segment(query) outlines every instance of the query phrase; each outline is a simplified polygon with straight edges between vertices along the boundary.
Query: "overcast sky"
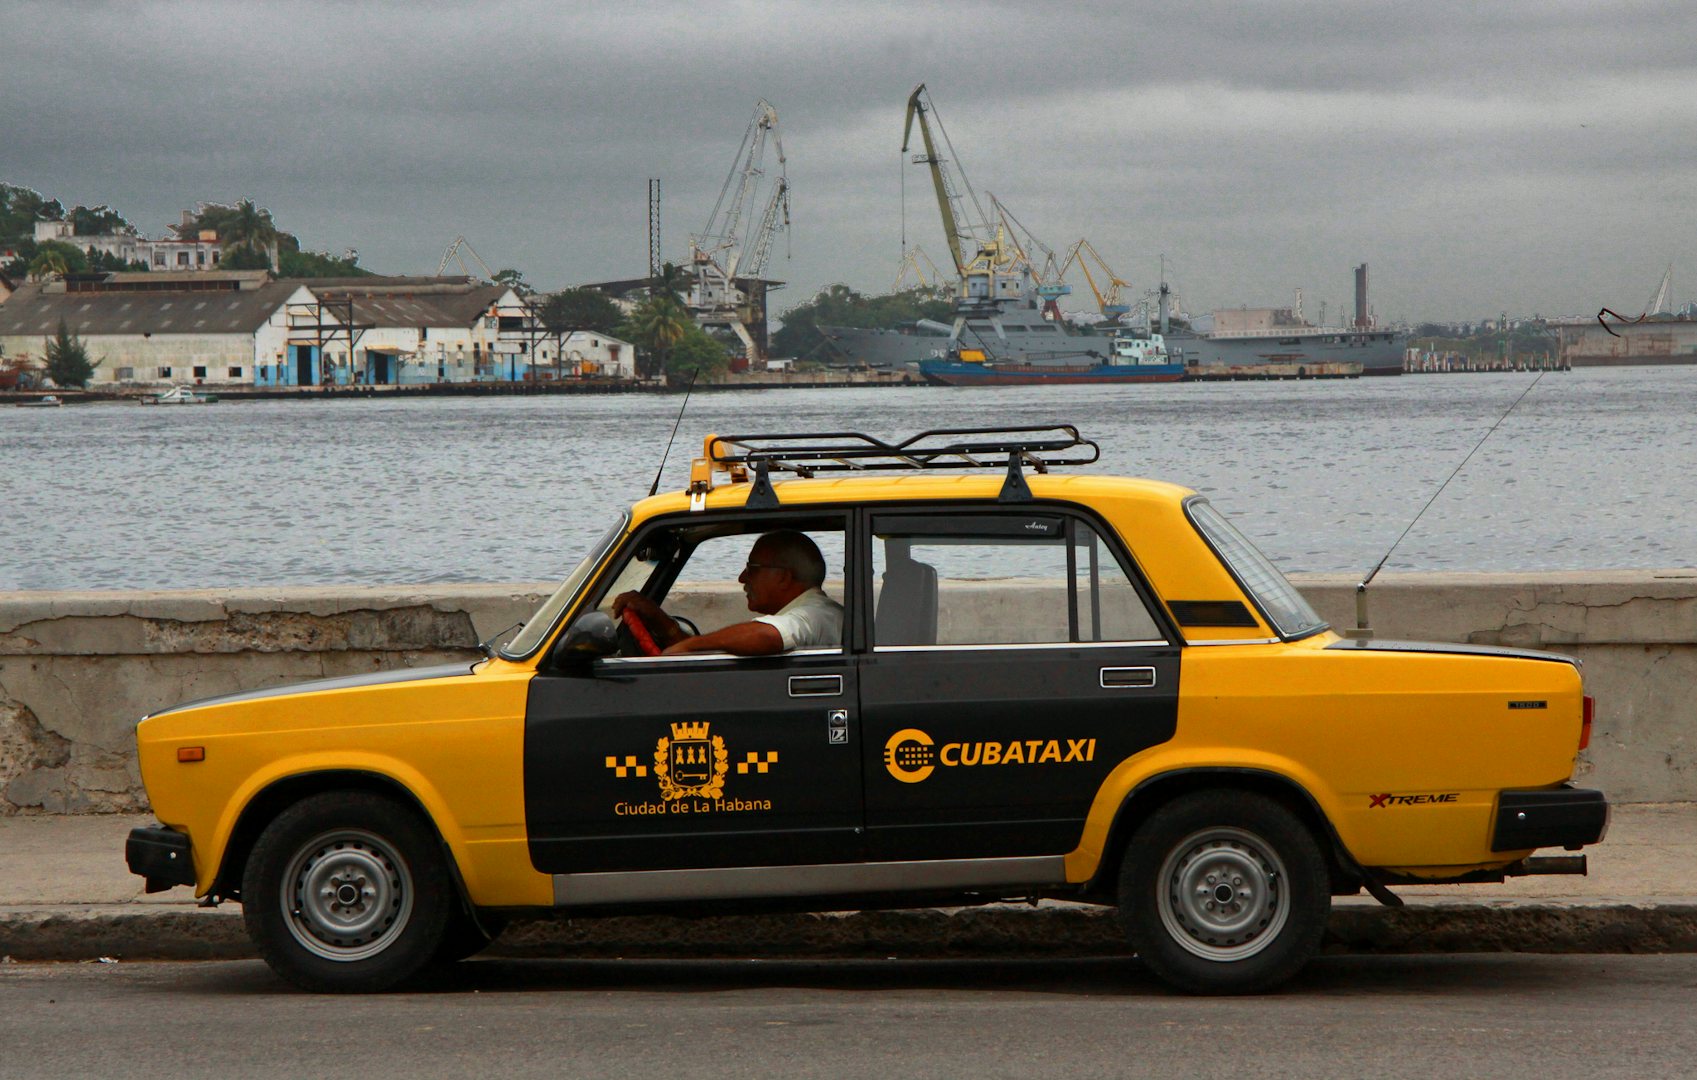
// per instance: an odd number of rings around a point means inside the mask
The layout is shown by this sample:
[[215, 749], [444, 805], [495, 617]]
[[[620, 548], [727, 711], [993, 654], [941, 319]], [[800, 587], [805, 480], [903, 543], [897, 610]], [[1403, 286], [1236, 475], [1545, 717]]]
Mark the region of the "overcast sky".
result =
[[923, 80], [978, 194], [993, 192], [1037, 236], [1061, 251], [1085, 236], [1138, 292], [1155, 284], [1161, 253], [1188, 308], [1286, 305], [1301, 286], [1308, 316], [1350, 302], [1352, 264], [1370, 263], [1374, 309], [1382, 320], [1640, 311], [1672, 260], [1677, 303], [1697, 296], [1697, 6], [1687, 2], [1019, 2], [598, 3], [120, 3], [0, 1], [0, 178], [74, 202], [112, 204], [152, 237], [194, 203], [252, 197], [312, 249], [358, 249], [363, 265], [387, 273], [429, 273], [461, 233], [494, 268], [516, 267], [543, 289], [647, 272], [647, 178], [663, 180], [666, 254], [681, 261], [691, 233], [704, 228], [758, 98], [775, 105], [792, 188], [792, 230], [775, 243], [768, 275], [791, 282], [772, 302], [778, 312], [836, 281], [870, 292], [890, 288], [905, 234], [939, 262], [948, 257], [927, 176], [899, 154], [906, 97]]

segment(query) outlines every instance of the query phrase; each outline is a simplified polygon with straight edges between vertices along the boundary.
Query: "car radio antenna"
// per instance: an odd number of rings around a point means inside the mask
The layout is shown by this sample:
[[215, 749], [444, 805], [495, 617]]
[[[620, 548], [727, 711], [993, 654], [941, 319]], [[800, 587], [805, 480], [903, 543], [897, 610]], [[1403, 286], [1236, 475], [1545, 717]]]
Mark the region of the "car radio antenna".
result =
[[1439, 487], [1374, 567], [1356, 587], [1356, 628], [1343, 631], [1345, 637], [1357, 641], [1368, 641], [1374, 636], [1368, 619], [1366, 592], [1368, 587], [1396, 549], [1424, 514], [1476, 453], [1541, 379], [1544, 372], [1540, 372], [1508, 407]]
[[653, 497], [657, 493], [661, 477], [678, 429], [681, 423], [694, 382], [699, 374], [700, 369], [698, 365], [693, 371], [670, 437], [662, 457], [660, 465], [650, 489], [649, 496]]

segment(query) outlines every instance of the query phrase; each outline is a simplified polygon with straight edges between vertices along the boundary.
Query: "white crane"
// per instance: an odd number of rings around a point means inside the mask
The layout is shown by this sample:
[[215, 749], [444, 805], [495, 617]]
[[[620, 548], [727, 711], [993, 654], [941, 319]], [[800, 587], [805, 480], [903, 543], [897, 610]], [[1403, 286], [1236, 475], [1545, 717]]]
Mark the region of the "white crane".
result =
[[[747, 325], [756, 318], [755, 305], [737, 284], [738, 279], [755, 279], [764, 273], [775, 232], [789, 225], [789, 186], [776, 109], [763, 99], [758, 101], [705, 230], [690, 237], [690, 259], [695, 278], [688, 305], [700, 326], [727, 326], [743, 343], [751, 360], [760, 352]], [[756, 208], [762, 205], [762, 181], [765, 175], [765, 147], [769, 137], [774, 145], [778, 174], [766, 198], [753, 233], [745, 239], [742, 233], [745, 221], [756, 219]]]
[[495, 274], [462, 234], [453, 240], [439, 263], [436, 276], [443, 276], [450, 261], [457, 261], [462, 272], [469, 278], [478, 279], [478, 275], [472, 273], [461, 252], [468, 253], [482, 271], [481, 280], [492, 281]]

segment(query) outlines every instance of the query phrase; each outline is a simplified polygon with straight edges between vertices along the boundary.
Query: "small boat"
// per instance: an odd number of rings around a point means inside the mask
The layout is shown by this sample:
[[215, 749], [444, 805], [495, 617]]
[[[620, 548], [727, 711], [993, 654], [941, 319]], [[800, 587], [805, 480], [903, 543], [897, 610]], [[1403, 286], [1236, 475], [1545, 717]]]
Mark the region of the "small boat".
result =
[[164, 393], [145, 396], [140, 399], [141, 404], [150, 405], [188, 405], [214, 403], [218, 398], [214, 395], [200, 393], [187, 385], [179, 385]]
[[50, 394], [31, 400], [16, 402], [16, 407], [37, 408], [61, 407], [63, 403], [59, 397]]
[[1185, 366], [1169, 357], [1161, 334], [1115, 336], [1107, 358], [1091, 353], [1044, 355], [1029, 353], [1024, 361], [1011, 362], [994, 360], [982, 349], [960, 348], [950, 357], [920, 361], [920, 373], [930, 382], [946, 385], [1020, 385], [1177, 382], [1185, 376]]

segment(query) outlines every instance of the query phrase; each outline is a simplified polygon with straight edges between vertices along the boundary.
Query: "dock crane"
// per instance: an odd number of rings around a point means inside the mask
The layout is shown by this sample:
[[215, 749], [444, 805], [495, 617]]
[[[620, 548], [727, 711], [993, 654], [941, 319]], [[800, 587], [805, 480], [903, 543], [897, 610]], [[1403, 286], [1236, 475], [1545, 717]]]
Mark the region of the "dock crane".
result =
[[482, 272], [480, 280], [493, 281], [494, 272], [475, 250], [463, 235], [458, 235], [450, 244], [440, 262], [436, 274], [439, 278], [444, 274], [450, 261], [457, 261], [461, 270], [468, 278], [479, 279], [478, 275], [474, 274], [467, 265], [462, 251], [470, 255]]
[[[1080, 239], [1070, 251], [1062, 270], [1063, 275], [1076, 263], [1081, 270], [1103, 316], [1112, 321], [1118, 321], [1131, 310], [1131, 306], [1123, 302], [1121, 290], [1130, 287], [1130, 283], [1119, 278], [1087, 239]], [[1106, 292], [1097, 282], [1091, 271], [1092, 261], [1103, 278]]]
[[[1063, 317], [1058, 304], [1059, 298], [1071, 294], [1073, 288], [1063, 280], [1062, 263], [1057, 253], [1045, 243], [1030, 232], [994, 194], [987, 192], [991, 200], [999, 225], [1013, 247], [1013, 262], [1031, 275], [1035, 283], [1035, 290], [1043, 302], [1042, 314], [1045, 319], [1059, 322]], [[1036, 256], [1042, 256], [1041, 266], [1037, 263]]]
[[[892, 286], [892, 291], [899, 292], [910, 287], [943, 291], [944, 285], [942, 273], [921, 246], [915, 245], [907, 250], [900, 259]], [[910, 280], [915, 284], [909, 285]]]
[[[984, 314], [1000, 330], [998, 300], [1018, 299], [1023, 293], [1023, 269], [1009, 248], [1004, 227], [991, 224], [965, 176], [923, 82], [911, 94], [907, 104], [902, 153], [908, 154], [915, 120], [919, 126], [925, 153], [912, 157], [913, 163], [928, 166], [953, 264], [960, 279], [954, 331], [957, 338], [969, 315]], [[949, 150], [949, 158], [942, 155], [936, 135]], [[968, 242], [977, 250], [967, 255]]]
[[[727, 328], [741, 340], [751, 360], [760, 358], [764, 351], [753, 335], [756, 328], [764, 338], [764, 298], [751, 295], [766, 268], [776, 230], [789, 228], [789, 186], [776, 109], [762, 98], [757, 104], [705, 229], [690, 237], [690, 263], [694, 276], [687, 305], [699, 326]], [[755, 219], [765, 172], [765, 150], [768, 137], [774, 146], [778, 173], [751, 235], [743, 237], [744, 221]]]

